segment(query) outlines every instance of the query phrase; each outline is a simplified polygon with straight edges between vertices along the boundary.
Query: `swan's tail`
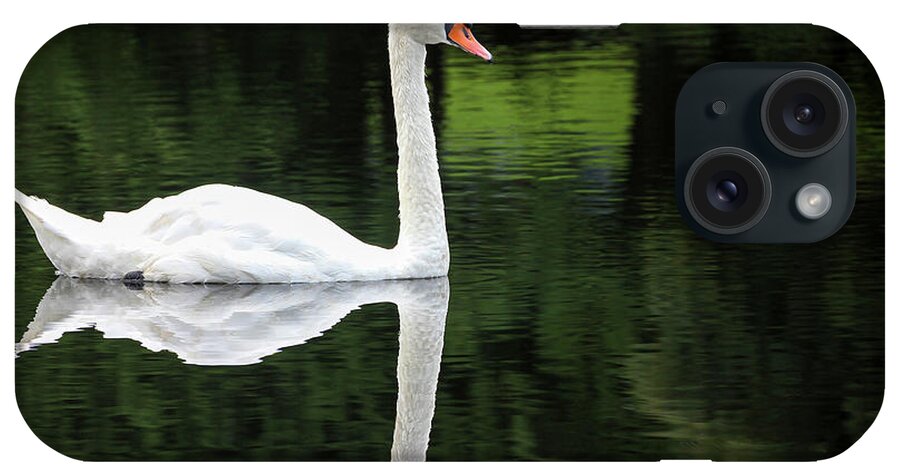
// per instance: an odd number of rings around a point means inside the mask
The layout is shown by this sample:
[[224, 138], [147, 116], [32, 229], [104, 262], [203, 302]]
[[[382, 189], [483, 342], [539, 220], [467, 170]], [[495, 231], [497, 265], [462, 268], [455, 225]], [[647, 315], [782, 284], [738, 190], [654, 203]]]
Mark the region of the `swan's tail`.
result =
[[15, 201], [21, 208], [33, 229], [42, 248], [48, 258], [59, 271], [66, 275], [78, 276], [85, 256], [85, 248], [97, 241], [99, 222], [83, 218], [50, 204], [45, 200], [32, 196], [28, 196], [15, 189]]

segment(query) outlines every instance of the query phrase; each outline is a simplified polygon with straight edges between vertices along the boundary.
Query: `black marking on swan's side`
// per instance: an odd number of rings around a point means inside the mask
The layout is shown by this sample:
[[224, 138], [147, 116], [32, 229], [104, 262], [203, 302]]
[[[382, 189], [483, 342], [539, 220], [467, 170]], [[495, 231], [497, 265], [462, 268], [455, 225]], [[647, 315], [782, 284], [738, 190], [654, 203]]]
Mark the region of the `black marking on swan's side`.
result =
[[132, 271], [125, 274], [123, 278], [123, 282], [126, 287], [130, 289], [142, 289], [144, 284], [144, 276], [142, 271]]

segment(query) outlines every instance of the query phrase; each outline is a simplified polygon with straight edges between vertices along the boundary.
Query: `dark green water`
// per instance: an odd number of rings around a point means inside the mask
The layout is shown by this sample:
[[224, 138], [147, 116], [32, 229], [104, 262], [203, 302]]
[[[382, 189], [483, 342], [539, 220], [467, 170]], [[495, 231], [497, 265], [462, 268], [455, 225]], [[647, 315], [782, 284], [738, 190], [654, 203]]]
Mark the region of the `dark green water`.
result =
[[[838, 454], [858, 439], [878, 413], [884, 385], [883, 99], [877, 78], [862, 56], [830, 32], [809, 27], [628, 27], [617, 30], [534, 30], [482, 25], [474, 31], [497, 60], [492, 66], [448, 47], [429, 47], [429, 76], [452, 255], [443, 347], [422, 347], [441, 360], [427, 454], [429, 460], [819, 459]], [[396, 154], [384, 27], [143, 27], [89, 26], [63, 32], [37, 53], [22, 77], [16, 104], [16, 187], [95, 220], [106, 210], [131, 210], [156, 197], [214, 181], [243, 185], [304, 203], [367, 242], [392, 247], [397, 233]], [[82, 318], [58, 327], [59, 336], [16, 357], [16, 394], [20, 409], [37, 436], [62, 453], [80, 459], [377, 460], [390, 459], [398, 397], [399, 310], [391, 303], [364, 305], [301, 345], [290, 334], [318, 316], [316, 302], [290, 312], [233, 316], [225, 335], [217, 325], [178, 327], [187, 316], [240, 303], [272, 303], [314, 295], [310, 288], [260, 291], [197, 288], [128, 290], [67, 281], [46, 302]], [[807, 246], [723, 246], [700, 240], [682, 223], [674, 204], [672, 125], [675, 98], [685, 78], [704, 65], [722, 60], [808, 60], [827, 64], [848, 80], [858, 106], [858, 194], [854, 215], [842, 231], [825, 242]], [[16, 212], [16, 339], [22, 338], [55, 277], [22, 213]], [[197, 352], [225, 353], [244, 339], [287, 344], [253, 365], [196, 365]], [[122, 301], [151, 296], [167, 308], [119, 307]], [[328, 303], [353, 302], [354, 289]]]

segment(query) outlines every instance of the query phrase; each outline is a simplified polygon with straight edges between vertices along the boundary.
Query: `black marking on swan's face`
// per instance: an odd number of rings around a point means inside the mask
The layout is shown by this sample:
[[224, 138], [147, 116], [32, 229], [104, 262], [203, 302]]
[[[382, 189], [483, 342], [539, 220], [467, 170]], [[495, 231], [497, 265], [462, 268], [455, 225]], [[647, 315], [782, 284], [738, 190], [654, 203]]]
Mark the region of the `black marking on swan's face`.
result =
[[[446, 23], [444, 24], [445, 34], [449, 36], [450, 33], [453, 28], [456, 24], [452, 23]], [[461, 25], [463, 25], [467, 28], [466, 35], [467, 39], [469, 37], [472, 27], [473, 29], [473, 24], [471, 23], [465, 23]], [[448, 42], [451, 41], [448, 36]]]

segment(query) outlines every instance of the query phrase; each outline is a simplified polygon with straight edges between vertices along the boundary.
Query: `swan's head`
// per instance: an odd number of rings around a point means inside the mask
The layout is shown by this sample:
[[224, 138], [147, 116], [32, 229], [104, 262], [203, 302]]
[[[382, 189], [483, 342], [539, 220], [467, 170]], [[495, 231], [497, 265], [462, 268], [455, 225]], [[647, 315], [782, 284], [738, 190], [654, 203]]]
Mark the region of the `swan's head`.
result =
[[388, 27], [394, 32], [403, 34], [415, 41], [422, 44], [438, 44], [443, 43], [452, 45], [490, 62], [492, 61], [492, 54], [477, 41], [472, 32], [472, 24], [454, 23], [445, 24], [392, 24]]

